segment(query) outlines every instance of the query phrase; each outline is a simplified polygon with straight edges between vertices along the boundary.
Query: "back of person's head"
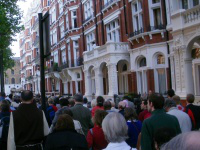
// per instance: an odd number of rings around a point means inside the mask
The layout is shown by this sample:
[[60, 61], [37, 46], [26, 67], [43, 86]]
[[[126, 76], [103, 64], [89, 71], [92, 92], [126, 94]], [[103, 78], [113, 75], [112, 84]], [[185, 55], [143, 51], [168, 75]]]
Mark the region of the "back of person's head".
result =
[[168, 97], [173, 97], [175, 95], [175, 91], [173, 89], [169, 89], [167, 92]]
[[68, 98], [61, 98], [59, 101], [59, 102], [61, 106], [62, 107], [70, 105], [69, 104]]
[[10, 105], [8, 101], [6, 100], [2, 100], [2, 102], [0, 104], [0, 108], [1, 112], [9, 112], [10, 108]]
[[62, 109], [61, 114], [66, 114], [72, 117], [73, 117], [73, 114], [70, 108], [66, 107], [67, 108]]
[[57, 97], [52, 97], [50, 98], [54, 99], [54, 104], [56, 107], [56, 104], [59, 104], [59, 98]]
[[166, 110], [170, 109], [172, 107], [176, 107], [176, 102], [175, 101], [171, 99], [167, 99], [164, 104], [163, 108]]
[[178, 95], [174, 95], [172, 98], [174, 102], [175, 100], [176, 105], [180, 104], [180, 97]]
[[137, 114], [135, 110], [129, 107], [126, 107], [124, 111], [124, 116], [127, 122], [129, 120], [133, 122], [134, 120], [138, 118]]
[[187, 95], [186, 99], [188, 103], [193, 103], [195, 99], [194, 95], [192, 94], [187, 94]]
[[120, 143], [124, 141], [128, 138], [127, 133], [128, 133], [128, 129], [125, 118], [119, 113], [117, 112], [112, 112], [108, 114], [104, 119], [102, 123], [102, 127], [105, 137], [108, 142], [116, 143]]
[[94, 119], [94, 123], [100, 127], [102, 126], [102, 122], [105, 117], [108, 113], [107, 112], [103, 110], [97, 109], [95, 112]]
[[163, 96], [162, 95], [158, 93], [155, 93], [150, 95], [148, 100], [149, 100], [150, 103], [151, 101], [154, 107], [154, 109], [162, 109], [164, 105], [164, 101], [165, 101]]
[[200, 148], [200, 141], [199, 143], [200, 136], [200, 132], [198, 131], [190, 131], [192, 132], [187, 132], [180, 134], [173, 138], [167, 143], [163, 146], [162, 145], [161, 150], [199, 150]]
[[125, 109], [126, 105], [124, 101], [120, 101], [118, 104], [118, 108], [121, 109]]
[[9, 94], [9, 97], [12, 101], [13, 95], [13, 94]]
[[63, 114], [59, 116], [55, 127], [55, 130], [59, 131], [62, 130], [74, 130], [75, 129], [74, 124], [72, 117], [66, 114]]
[[169, 141], [174, 137], [176, 136], [176, 133], [173, 128], [166, 127], [162, 127], [162, 128], [157, 129], [154, 135], [154, 137], [155, 145], [156, 149], [160, 149], [161, 146]]
[[75, 104], [75, 102], [73, 98], [69, 98], [69, 107], [73, 107]]
[[84, 104], [87, 104], [88, 101], [86, 97], [84, 97], [83, 100]]
[[48, 101], [49, 104], [54, 104], [54, 102], [53, 98], [49, 98]]
[[111, 107], [111, 102], [108, 100], [104, 102], [103, 107], [104, 105], [104, 110], [110, 110], [112, 106]]
[[91, 108], [91, 102], [87, 102], [87, 108]]
[[26, 90], [21, 92], [21, 97], [22, 101], [31, 101], [33, 99], [33, 95], [32, 91]]
[[73, 97], [76, 103], [77, 102], [83, 102], [83, 98], [82, 94], [75, 94]]
[[141, 103], [142, 101], [145, 106], [147, 105], [147, 99], [145, 98], [141, 98]]
[[104, 100], [104, 98], [102, 96], [98, 96], [97, 99], [97, 106], [101, 106], [99, 107], [103, 106]]

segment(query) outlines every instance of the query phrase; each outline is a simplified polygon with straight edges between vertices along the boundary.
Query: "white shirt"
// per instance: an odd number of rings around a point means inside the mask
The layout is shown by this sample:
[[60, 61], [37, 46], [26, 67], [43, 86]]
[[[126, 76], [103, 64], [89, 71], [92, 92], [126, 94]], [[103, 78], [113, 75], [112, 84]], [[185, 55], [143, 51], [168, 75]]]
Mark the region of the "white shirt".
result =
[[137, 150], [134, 148], [130, 149], [132, 148], [124, 141], [120, 143], [109, 143], [108, 146], [103, 150]]
[[[16, 150], [15, 140], [14, 135], [14, 130], [13, 117], [12, 112], [10, 116], [10, 121], [8, 135], [7, 150]], [[44, 114], [44, 111], [43, 113], [43, 118], [44, 132], [44, 136], [47, 136], [49, 133], [49, 128], [46, 118]]]
[[176, 107], [172, 107], [172, 109], [171, 107], [167, 113], [176, 117], [178, 120], [182, 133], [191, 131], [192, 127], [192, 124], [190, 118], [187, 113], [184, 112], [177, 109], [179, 108]]

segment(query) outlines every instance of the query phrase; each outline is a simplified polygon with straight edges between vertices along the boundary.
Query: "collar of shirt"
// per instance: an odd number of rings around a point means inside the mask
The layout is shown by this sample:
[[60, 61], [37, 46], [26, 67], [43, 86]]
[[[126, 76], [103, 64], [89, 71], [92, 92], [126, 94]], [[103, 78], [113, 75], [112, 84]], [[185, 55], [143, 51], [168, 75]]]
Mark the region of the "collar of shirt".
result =
[[169, 111], [174, 110], [178, 110], [178, 108], [176, 107], [171, 107], [169, 110]]

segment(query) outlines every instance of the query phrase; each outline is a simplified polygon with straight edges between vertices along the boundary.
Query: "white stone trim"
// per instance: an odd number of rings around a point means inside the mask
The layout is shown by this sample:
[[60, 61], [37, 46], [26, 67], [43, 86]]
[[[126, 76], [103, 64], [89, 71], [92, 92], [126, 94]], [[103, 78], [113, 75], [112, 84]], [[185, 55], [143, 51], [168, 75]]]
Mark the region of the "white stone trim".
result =
[[95, 24], [94, 26], [86, 30], [85, 30], [84, 34], [86, 35], [96, 29], [96, 28]]
[[74, 41], [79, 39], [81, 37], [79, 36], [72, 36], [71, 39], [72, 40]]
[[117, 18], [118, 18], [120, 13], [121, 13], [119, 9], [118, 10], [107, 16], [103, 19], [105, 25]]
[[69, 11], [75, 10], [78, 9], [78, 5], [74, 5], [76, 6], [68, 7]]

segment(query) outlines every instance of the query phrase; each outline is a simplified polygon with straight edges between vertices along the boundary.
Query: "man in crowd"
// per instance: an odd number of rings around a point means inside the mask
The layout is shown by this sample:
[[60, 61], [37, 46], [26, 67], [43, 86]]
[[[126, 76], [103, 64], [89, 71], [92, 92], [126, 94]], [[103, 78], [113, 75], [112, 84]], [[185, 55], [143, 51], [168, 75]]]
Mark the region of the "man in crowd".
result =
[[171, 128], [175, 131], [176, 135], [180, 133], [181, 133], [180, 127], [178, 122], [177, 118], [171, 115], [165, 113], [164, 108], [163, 110], [164, 102], [165, 101], [163, 96], [159, 94], [153, 94], [149, 96], [148, 103], [148, 111], [152, 112], [152, 116], [144, 121], [143, 123], [141, 135], [141, 144], [142, 150], [150, 150], [154, 149], [154, 143], [153, 141], [155, 132], [160, 128], [165, 127]]
[[173, 89], [169, 89], [167, 92], [167, 94], [168, 98], [172, 98], [175, 94], [175, 91]]
[[8, 137], [8, 141], [7, 145], [9, 150], [21, 149], [26, 150], [32, 149], [37, 150], [42, 150], [42, 143], [44, 139], [44, 137], [48, 135], [49, 131], [49, 129], [47, 121], [43, 112], [37, 108], [36, 104], [33, 101], [33, 94], [32, 92], [27, 90], [28, 91], [23, 91], [21, 94], [21, 99], [22, 103], [19, 106], [17, 110], [11, 113], [10, 119], [9, 132]]
[[73, 114], [73, 118], [74, 120], [78, 120], [81, 124], [83, 131], [86, 137], [87, 135], [87, 133], [90, 128], [92, 128], [93, 125], [91, 121], [91, 113], [89, 109], [83, 106], [83, 96], [81, 94], [77, 94], [75, 95], [74, 96], [75, 103], [74, 107], [71, 107], [71, 110]]
[[182, 133], [191, 131], [192, 127], [191, 121], [188, 115], [189, 114], [187, 114], [184, 112], [180, 110], [178, 110], [178, 107], [177, 109], [175, 101], [171, 100], [166, 100], [165, 102], [164, 109], [166, 110], [167, 114], [173, 115], [174, 116], [178, 119], [179, 123]]
[[172, 98], [173, 102], [174, 100], [176, 104], [176, 106], [179, 110], [184, 111], [184, 107], [182, 106], [180, 101], [180, 97], [176, 95], [175, 94]]
[[189, 116], [192, 122], [192, 130], [199, 130], [200, 128], [200, 106], [193, 105], [195, 99], [193, 94], [187, 94], [186, 100], [187, 100], [186, 112]]
[[148, 112], [147, 107], [147, 99], [142, 98], [141, 109], [142, 110], [144, 111], [140, 112], [138, 119], [142, 122], [145, 120], [143, 119], [146, 119], [150, 117], [152, 115], [150, 114], [152, 113]]

